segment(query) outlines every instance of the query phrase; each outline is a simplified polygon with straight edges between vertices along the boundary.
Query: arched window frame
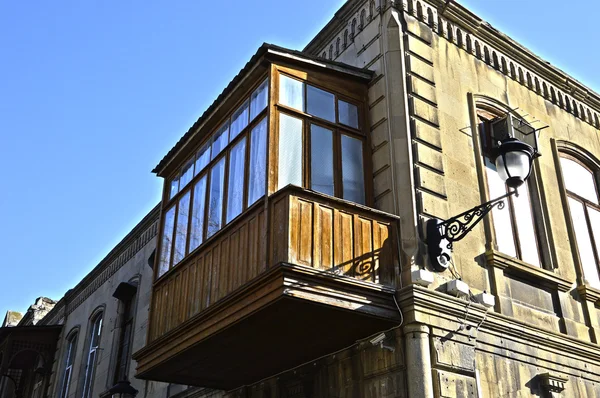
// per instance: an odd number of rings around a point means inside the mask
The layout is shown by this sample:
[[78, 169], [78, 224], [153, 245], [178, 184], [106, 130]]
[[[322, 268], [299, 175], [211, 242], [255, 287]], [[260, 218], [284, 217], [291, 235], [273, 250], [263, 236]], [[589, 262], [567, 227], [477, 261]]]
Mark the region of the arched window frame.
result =
[[[559, 183], [567, 229], [572, 249], [573, 259], [576, 266], [578, 277], [578, 285], [588, 286], [600, 291], [600, 232], [596, 232], [590, 217], [590, 212], [600, 212], [600, 160], [596, 158], [586, 150], [574, 144], [563, 141], [553, 141], [553, 146]], [[598, 205], [567, 188], [565, 172], [561, 159], [564, 158], [573, 161], [592, 174], [595, 194], [598, 200]], [[576, 226], [573, 219], [573, 210], [571, 206], [572, 201], [578, 201], [582, 206], [584, 215], [583, 219], [578, 218], [577, 221], [584, 223], [579, 226], [586, 230], [590, 239], [591, 249], [596, 264], [595, 275], [590, 275], [591, 269], [588, 264], [584, 264], [581, 254], [580, 242], [577, 238]]]
[[81, 386], [81, 392], [80, 396], [83, 398], [92, 398], [97, 360], [97, 353], [100, 347], [102, 336], [102, 332], [104, 324], [105, 306], [103, 305], [96, 308], [92, 313], [89, 319], [86, 332], [85, 349], [84, 353], [85, 359], [82, 363], [82, 371], [80, 376]]
[[69, 392], [72, 381], [73, 369], [75, 363], [80, 329], [77, 325], [68, 333], [65, 339], [65, 348], [62, 360], [62, 372], [59, 387], [60, 389], [59, 398], [65, 398], [69, 396]]
[[[534, 161], [531, 174], [527, 182], [527, 192], [529, 197], [533, 230], [537, 245], [539, 260], [539, 264], [524, 261], [522, 257], [522, 248], [530, 242], [516, 242], [519, 238], [516, 224], [514, 211], [516, 198], [512, 197], [509, 200], [509, 205], [502, 210], [495, 209], [490, 216], [483, 219], [486, 230], [486, 248], [502, 254], [509, 258], [515, 258], [534, 269], [544, 269], [552, 272], [556, 263], [555, 254], [551, 249], [550, 243], [552, 239], [551, 232], [547, 226], [548, 215], [546, 207], [542, 205], [542, 199], [544, 195], [538, 162]], [[480, 123], [480, 114], [487, 114], [489, 119], [512, 112], [510, 107], [490, 97], [479, 95], [472, 95], [474, 100], [470, 100], [473, 117], [472, 122], [475, 127], [473, 133], [475, 152], [478, 157], [476, 161], [479, 175], [479, 185], [482, 203], [498, 197], [490, 193], [484, 153], [483, 149], [484, 145]], [[510, 213], [512, 237], [515, 243], [515, 256], [510, 253], [503, 253], [498, 246], [499, 238], [496, 233], [494, 222], [494, 213], [499, 217], [504, 217]], [[524, 187], [520, 187], [519, 192], [523, 191]], [[518, 244], [522, 246], [520, 250]]]

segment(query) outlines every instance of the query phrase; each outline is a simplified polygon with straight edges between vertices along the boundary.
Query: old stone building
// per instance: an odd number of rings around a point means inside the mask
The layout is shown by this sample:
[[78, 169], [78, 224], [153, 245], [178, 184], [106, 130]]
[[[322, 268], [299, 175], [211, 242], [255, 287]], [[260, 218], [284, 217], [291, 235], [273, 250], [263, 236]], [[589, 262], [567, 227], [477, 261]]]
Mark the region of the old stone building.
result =
[[[58, 303], [37, 325], [63, 325], [45, 332], [59, 336], [52, 368], [47, 374], [47, 396], [96, 396], [105, 392], [117, 378], [127, 377], [143, 396], [216, 397], [598, 397], [600, 388], [600, 96], [507, 37], [457, 3], [438, 0], [348, 0], [302, 52], [264, 44], [201, 117], [153, 170], [165, 180], [162, 203], [83, 282]], [[504, 184], [509, 155], [501, 151], [508, 134], [535, 148], [531, 173], [516, 194]], [[128, 320], [132, 319], [132, 347], [121, 348]], [[90, 374], [84, 364], [93, 355], [95, 365]], [[118, 353], [133, 352], [132, 362]]]

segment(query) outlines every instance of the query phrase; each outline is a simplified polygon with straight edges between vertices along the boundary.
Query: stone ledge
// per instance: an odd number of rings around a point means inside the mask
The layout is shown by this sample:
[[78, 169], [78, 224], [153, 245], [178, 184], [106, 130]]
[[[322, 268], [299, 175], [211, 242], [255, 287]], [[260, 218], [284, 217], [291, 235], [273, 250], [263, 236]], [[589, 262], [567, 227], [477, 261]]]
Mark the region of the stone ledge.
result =
[[485, 256], [487, 264], [493, 267], [504, 270], [510, 274], [517, 275], [524, 275], [528, 277], [532, 277], [541, 282], [548, 287], [563, 292], [569, 291], [574, 287], [574, 283], [553, 272], [531, 265], [520, 260], [494, 250], [490, 250], [485, 253]]
[[600, 291], [587, 285], [579, 285], [578, 287], [577, 285], [577, 290], [581, 297], [585, 300], [590, 302], [599, 303], [600, 305]]

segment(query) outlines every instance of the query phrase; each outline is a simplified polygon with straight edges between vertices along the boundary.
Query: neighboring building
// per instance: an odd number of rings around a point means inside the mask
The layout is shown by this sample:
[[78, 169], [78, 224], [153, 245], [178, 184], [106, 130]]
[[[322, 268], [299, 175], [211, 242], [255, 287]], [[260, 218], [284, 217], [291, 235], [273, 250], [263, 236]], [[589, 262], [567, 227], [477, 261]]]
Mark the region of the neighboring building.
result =
[[[600, 96], [488, 25], [454, 1], [430, 0], [388, 2], [349, 0], [302, 52], [264, 44], [203, 115], [153, 170], [165, 180], [163, 200], [99, 265], [36, 323], [35, 311], [48, 309], [43, 299], [20, 321], [11, 313], [0, 330], [0, 375], [0, 397], [102, 397], [118, 379], [129, 379], [142, 397], [482, 397], [600, 397]], [[515, 127], [520, 138], [530, 141], [538, 133], [539, 156], [525, 185], [500, 208], [495, 207], [462, 241], [454, 243], [450, 262], [441, 267], [430, 254], [431, 219], [445, 220], [508, 192], [494, 164], [498, 137], [509, 129]], [[33, 354], [15, 356], [20, 344], [39, 344]], [[470, 227], [470, 212], [457, 230]]]
[[[541, 59], [454, 2], [429, 0], [388, 2], [349, 0], [302, 53], [264, 44], [218, 98], [155, 168], [165, 185], [147, 346], [134, 354], [139, 378], [224, 389], [229, 397], [433, 397], [600, 396], [600, 328], [599, 297], [600, 212], [598, 187], [600, 168], [600, 96]], [[426, 244], [425, 225], [433, 216], [443, 220], [508, 192], [494, 166], [498, 134], [508, 132], [507, 125], [538, 131], [520, 138], [530, 140], [539, 133], [539, 153], [528, 182], [500, 208], [496, 208], [460, 242], [455, 243], [450, 268], [435, 272]]]

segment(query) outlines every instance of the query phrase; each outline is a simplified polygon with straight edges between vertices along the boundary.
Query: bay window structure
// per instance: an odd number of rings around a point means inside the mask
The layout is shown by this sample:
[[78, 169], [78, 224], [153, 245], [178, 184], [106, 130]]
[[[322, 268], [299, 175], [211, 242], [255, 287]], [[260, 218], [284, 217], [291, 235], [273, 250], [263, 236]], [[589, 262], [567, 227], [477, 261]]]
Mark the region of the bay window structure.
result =
[[[399, 321], [391, 287], [396, 280], [398, 218], [372, 208], [370, 156], [366, 116], [367, 91], [373, 72], [319, 59], [307, 58], [304, 54], [265, 44], [215, 102], [155, 168], [158, 175], [165, 178], [159, 244], [149, 322], [148, 345], [133, 355], [139, 366], [135, 377], [191, 385], [228, 389], [337, 348], [371, 332], [389, 327]], [[274, 324], [268, 333], [258, 333], [258, 324]], [[290, 350], [283, 341], [300, 341]], [[299, 335], [310, 329], [314, 338]], [[325, 331], [316, 325], [329, 324]]]
[[582, 270], [584, 282], [593, 288], [600, 289], [600, 196], [598, 186], [598, 170], [594, 170], [576, 157], [566, 153], [560, 153], [560, 164], [570, 215], [570, 221], [574, 232], [578, 255]]
[[[535, 196], [532, 186], [535, 176], [531, 176], [518, 190], [518, 196], [514, 195], [504, 200], [507, 207], [503, 209], [493, 208], [492, 215], [495, 240], [494, 242], [498, 251], [511, 257], [517, 258], [528, 264], [538, 267], [543, 267], [537, 228], [538, 220], [534, 204]], [[491, 122], [497, 115], [479, 109], [480, 115], [480, 127], [485, 169], [485, 179], [490, 200], [506, 194], [509, 189], [499, 175], [495, 164], [491, 146], [492, 135], [491, 131], [492, 127]]]

